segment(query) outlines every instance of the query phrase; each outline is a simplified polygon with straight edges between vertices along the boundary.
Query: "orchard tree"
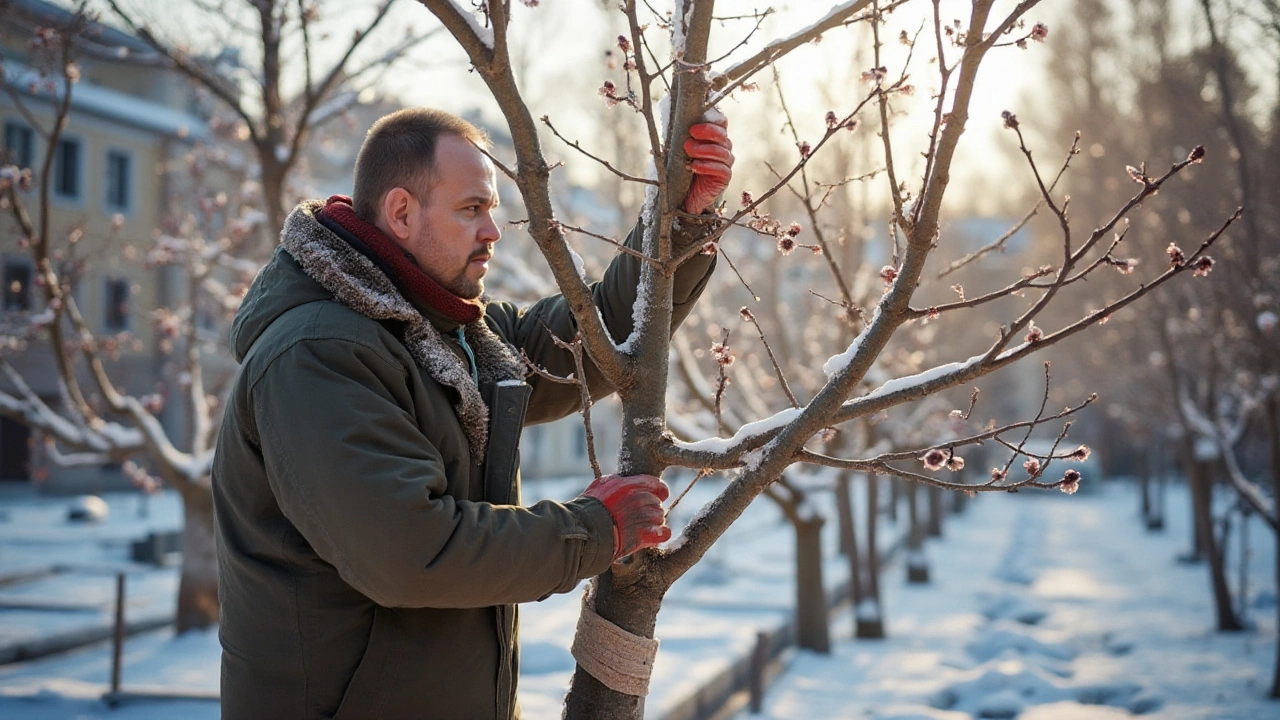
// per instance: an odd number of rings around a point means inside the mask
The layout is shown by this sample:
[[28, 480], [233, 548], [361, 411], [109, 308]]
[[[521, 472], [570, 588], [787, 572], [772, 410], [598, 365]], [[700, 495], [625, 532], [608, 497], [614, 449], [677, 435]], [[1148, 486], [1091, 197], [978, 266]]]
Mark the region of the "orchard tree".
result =
[[[638, 112], [643, 118], [652, 170], [607, 167], [645, 187], [643, 268], [632, 335], [620, 344], [612, 340], [593, 306], [552, 208], [547, 184], [554, 169], [546, 162], [536, 122], [511, 69], [508, 34], [515, 30], [509, 1], [492, 0], [467, 9], [454, 0], [419, 0], [449, 29], [487, 86], [508, 124], [515, 147], [515, 163], [496, 163], [516, 182], [529, 215], [526, 226], [574, 313], [586, 357], [619, 389], [623, 433], [618, 472], [658, 474], [671, 467], [734, 472], [724, 490], [701, 510], [668, 547], [638, 553], [591, 582], [574, 646], [578, 665], [566, 703], [567, 718], [639, 718], [657, 645], [653, 633], [663, 597], [672, 584], [698, 561], [750, 503], [797, 462], [897, 476], [929, 485], [972, 492], [1041, 487], [1075, 491], [1082, 479], [1072, 467], [1056, 477], [1061, 461], [1087, 453], [1059, 443], [1048, 455], [1029, 456], [1016, 469], [1011, 458], [981, 483], [963, 484], [939, 476], [966, 446], [993, 440], [1020, 452], [1027, 428], [1064, 418], [1089, 401], [1056, 412], [1044, 403], [1031, 419], [1014, 426], [981, 428], [942, 443], [894, 452], [840, 458], [808, 447], [820, 432], [958, 387], [1077, 335], [1177, 276], [1212, 265], [1206, 252], [1235, 218], [1234, 214], [1200, 242], [1092, 312], [1052, 328], [1034, 323], [1063, 289], [1114, 263], [1124, 235], [1115, 233], [1125, 216], [1173, 177], [1205, 157], [1199, 146], [1164, 172], [1133, 171], [1139, 187], [1096, 230], [1077, 235], [1069, 222], [1066, 198], [1056, 194], [1023, 142], [1018, 117], [1007, 110], [1002, 121], [1027, 161], [1024, 176], [1037, 187], [1060, 232], [1057, 263], [943, 304], [913, 304], [929, 255], [941, 244], [939, 222], [959, 141], [969, 120], [975, 80], [984, 58], [1044, 39], [1049, 29], [1024, 21], [1036, 0], [1011, 4], [995, 15], [992, 0], [974, 0], [962, 21], [943, 16], [941, 2], [927, 9], [927, 34], [913, 47], [934, 57], [938, 93], [932, 99], [932, 122], [921, 146], [921, 177], [908, 179], [898, 136], [881, 133], [894, 253], [880, 274], [885, 288], [847, 348], [824, 362], [822, 386], [807, 401], [743, 424], [731, 436], [681, 441], [667, 427], [666, 384], [669, 362], [672, 275], [681, 262], [701, 252], [716, 253], [726, 229], [741, 224], [766, 232], [783, 249], [796, 240], [788, 224], [769, 218], [765, 204], [864, 113], [887, 122], [896, 102], [913, 90], [907, 62], [890, 69], [884, 34], [913, 42], [909, 32], [893, 33], [889, 21], [908, 4], [855, 0], [836, 5], [804, 30], [766, 43], [752, 56], [731, 62], [710, 52], [712, 27], [718, 27], [712, 0], [676, 0], [669, 15], [656, 15], [630, 0], [620, 5], [627, 30], [617, 42], [628, 72], [626, 85], [604, 84], [599, 93], [619, 112]], [[700, 247], [673, 247], [672, 226], [688, 221], [678, 209], [691, 175], [680, 141], [691, 125], [792, 50], [857, 22], [870, 24], [874, 62], [864, 73], [867, 90], [826, 115], [821, 134], [800, 141], [788, 168], [778, 169], [778, 181], [740, 206], [724, 207], [718, 227]], [[965, 311], [1010, 297], [1023, 300], [978, 354], [863, 389], [868, 373], [902, 327], [929, 319], [943, 324]]]

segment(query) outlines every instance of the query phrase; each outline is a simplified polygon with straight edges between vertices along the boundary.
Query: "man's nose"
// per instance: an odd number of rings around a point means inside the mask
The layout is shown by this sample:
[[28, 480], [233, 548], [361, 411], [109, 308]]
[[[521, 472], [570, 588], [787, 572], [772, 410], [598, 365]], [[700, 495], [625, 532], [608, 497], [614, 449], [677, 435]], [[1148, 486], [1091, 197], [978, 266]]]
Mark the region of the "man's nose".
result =
[[480, 230], [478, 239], [485, 243], [490, 244], [497, 242], [501, 237], [501, 231], [491, 212], [486, 212], [484, 218], [484, 222]]

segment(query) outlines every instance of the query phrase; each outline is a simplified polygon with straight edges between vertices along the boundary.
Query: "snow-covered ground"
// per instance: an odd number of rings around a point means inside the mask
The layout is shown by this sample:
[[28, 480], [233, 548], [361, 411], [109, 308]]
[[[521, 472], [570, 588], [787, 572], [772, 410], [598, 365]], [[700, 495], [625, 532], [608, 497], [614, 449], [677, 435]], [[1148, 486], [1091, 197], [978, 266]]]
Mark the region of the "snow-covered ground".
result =
[[[1176, 563], [1188, 544], [1185, 494], [1171, 488], [1165, 533], [1147, 534], [1136, 519], [1134, 488], [1117, 482], [1101, 492], [1073, 497], [1035, 493], [981, 497], [962, 515], [948, 517], [944, 539], [928, 542], [932, 584], [907, 587], [900, 564], [888, 566], [884, 581], [888, 641], [838, 641], [829, 657], [797, 652], [766, 698], [765, 713], [772, 718], [933, 718], [1018, 717], [1027, 720], [1122, 717], [1136, 710], [1154, 718], [1280, 718], [1280, 704], [1265, 701], [1276, 644], [1274, 543], [1258, 522], [1252, 524], [1248, 613], [1257, 630], [1231, 635], [1216, 634], [1204, 566]], [[658, 620], [662, 643], [646, 715], [659, 719], [730, 663], [750, 651], [757, 631], [784, 623], [792, 607], [792, 532], [773, 505], [763, 500], [751, 509], [709, 556], [673, 589]], [[109, 496], [113, 514], [102, 525], [72, 526], [62, 519], [66, 501], [41, 498], [4, 499], [0, 514], [0, 577], [61, 564], [63, 571], [40, 580], [0, 586], [0, 647], [16, 638], [102, 622], [110, 614], [115, 568], [126, 566], [128, 543], [156, 527], [169, 530], [178, 514], [172, 496], [152, 499], [149, 518], [138, 518], [135, 496]], [[110, 648], [100, 644], [77, 652], [0, 667], [0, 719], [111, 718], [122, 720], [218, 717], [215, 702], [145, 701], [108, 709], [100, 700], [110, 676]], [[575, 592], [523, 607], [521, 701], [527, 720], [556, 719], [573, 663], [568, 652], [581, 595]], [[129, 638], [125, 648], [124, 685], [211, 691], [217, 688], [217, 634], [157, 631]], [[172, 612], [174, 570], [132, 568], [128, 614]], [[526, 488], [526, 495], [569, 496], [580, 481]], [[675, 514], [686, 519], [714, 487], [697, 488]], [[828, 587], [844, 581], [844, 561], [833, 554], [826, 565]], [[832, 632], [840, 639], [851, 634], [851, 616], [836, 615]], [[827, 548], [834, 548], [835, 521], [830, 521]], [[885, 523], [885, 543], [899, 530]]]
[[[1256, 519], [1250, 523], [1246, 613], [1254, 631], [1217, 634], [1206, 565], [1179, 564], [1176, 557], [1189, 548], [1189, 513], [1181, 487], [1171, 489], [1164, 533], [1146, 533], [1136, 517], [1135, 488], [1114, 484], [1091, 496], [1029, 494], [986, 496], [947, 528], [946, 541], [931, 546], [932, 584], [909, 587], [891, 572], [886, 594], [888, 641], [840, 641], [828, 657], [799, 652], [783, 678], [768, 691], [762, 715], [740, 714], [738, 718], [874, 718], [878, 720], [956, 720], [1017, 717], [1021, 720], [1101, 720], [1139, 715], [1170, 720], [1257, 720], [1280, 717], [1280, 701], [1266, 699], [1276, 658], [1275, 544], [1272, 534]], [[1239, 528], [1232, 534], [1231, 583], [1239, 582]], [[836, 619], [833, 630], [847, 639], [853, 630], [848, 614]]]

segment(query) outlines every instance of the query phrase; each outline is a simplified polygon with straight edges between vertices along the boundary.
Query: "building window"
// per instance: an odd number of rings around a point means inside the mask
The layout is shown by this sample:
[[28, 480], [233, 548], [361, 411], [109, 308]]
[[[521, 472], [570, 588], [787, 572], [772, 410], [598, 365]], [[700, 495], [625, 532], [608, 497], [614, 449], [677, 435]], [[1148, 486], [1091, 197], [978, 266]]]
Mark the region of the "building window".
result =
[[129, 153], [119, 150], [109, 150], [106, 155], [106, 206], [108, 210], [120, 212], [129, 212], [132, 208], [132, 158]]
[[3, 266], [3, 290], [4, 294], [3, 309], [7, 311], [28, 311], [31, 307], [31, 285], [32, 271], [31, 266], [21, 262], [6, 260]]
[[108, 278], [106, 286], [106, 303], [104, 323], [106, 330], [112, 332], [120, 332], [129, 329], [130, 311], [130, 283], [128, 279], [118, 278]]
[[82, 146], [80, 140], [69, 138], [64, 138], [59, 140], [55, 157], [53, 182], [55, 195], [61, 198], [75, 200], [81, 197], [83, 181], [82, 164]]
[[12, 121], [6, 121], [4, 125], [4, 147], [7, 152], [6, 161], [22, 168], [30, 168], [34, 162], [35, 152], [35, 135], [31, 127]]

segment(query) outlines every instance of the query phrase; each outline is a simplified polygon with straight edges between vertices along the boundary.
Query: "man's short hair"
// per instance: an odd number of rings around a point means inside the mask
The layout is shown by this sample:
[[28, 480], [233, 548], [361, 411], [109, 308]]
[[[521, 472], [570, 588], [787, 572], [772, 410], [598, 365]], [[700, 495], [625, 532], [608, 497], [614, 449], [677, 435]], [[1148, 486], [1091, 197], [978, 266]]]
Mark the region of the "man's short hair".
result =
[[425, 202], [431, 189], [437, 141], [442, 134], [453, 134], [485, 148], [490, 145], [485, 132], [463, 118], [444, 111], [426, 108], [408, 108], [386, 115], [375, 122], [368, 132], [355, 162], [353, 189], [353, 207], [358, 216], [371, 223], [377, 220], [378, 207], [384, 195], [396, 186], [410, 191], [420, 202]]

